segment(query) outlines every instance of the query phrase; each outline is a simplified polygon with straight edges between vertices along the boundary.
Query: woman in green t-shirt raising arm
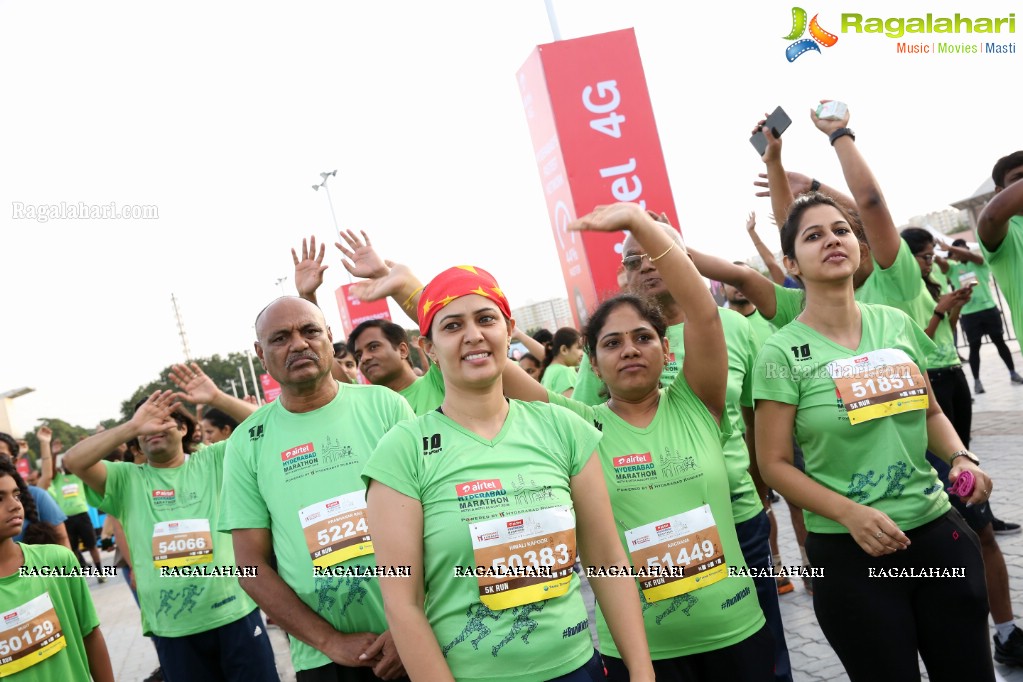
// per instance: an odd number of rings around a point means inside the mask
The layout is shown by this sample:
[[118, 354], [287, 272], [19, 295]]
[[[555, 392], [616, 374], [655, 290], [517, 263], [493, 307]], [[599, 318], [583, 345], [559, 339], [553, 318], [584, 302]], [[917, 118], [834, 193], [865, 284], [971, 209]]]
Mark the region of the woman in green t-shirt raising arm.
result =
[[[539, 387], [521, 371], [506, 372], [505, 384], [509, 397], [553, 403], [567, 407], [600, 427], [603, 433], [598, 450], [621, 544], [630, 554], [643, 604], [644, 625], [658, 680], [698, 680], [773, 681], [774, 647], [737, 536], [729, 494], [728, 475], [721, 443], [729, 422], [725, 414], [728, 359], [721, 319], [716, 305], [673, 227], [656, 222], [636, 203], [601, 207], [569, 228], [602, 231], [628, 230], [660, 273], [671, 296], [683, 308], [685, 353], [681, 372], [665, 390], [660, 388], [661, 371], [671, 356], [663, 317], [652, 303], [632, 295], [614, 296], [593, 310], [585, 336], [593, 372], [606, 384], [610, 400], [593, 407]], [[609, 637], [603, 608], [597, 612], [597, 630], [609, 680], [630, 680], [619, 650]], [[584, 564], [594, 563], [583, 553]]]
[[[383, 438], [362, 473], [367, 483], [368, 512], [378, 567], [408, 569], [408, 577], [384, 577], [380, 582], [388, 622], [397, 648], [412, 681], [473, 680], [591, 682], [603, 679], [603, 668], [590, 640], [587, 615], [574, 568], [577, 536], [580, 553], [599, 566], [621, 567], [627, 560], [617, 538], [598, 459], [592, 456], [601, 433], [582, 419], [560, 407], [505, 400], [502, 383], [513, 323], [508, 302], [494, 278], [480, 268], [461, 266], [443, 271], [422, 290], [417, 309], [424, 351], [443, 373], [445, 397], [439, 409], [394, 427]], [[654, 681], [637, 593], [627, 582], [611, 576], [591, 580], [632, 680]]]
[[[893, 308], [855, 302], [852, 277], [859, 263], [860, 248], [850, 226], [852, 218], [829, 197], [811, 192], [794, 202], [780, 234], [786, 268], [805, 283], [806, 306], [797, 319], [766, 341], [754, 372], [758, 463], [765, 482], [806, 510], [807, 550], [812, 564], [824, 574], [814, 578], [814, 607], [821, 627], [852, 680], [919, 680], [918, 651], [932, 680], [992, 680], [993, 671], [986, 627], [987, 609], [983, 563], [977, 538], [951, 505], [934, 471], [924, 458], [927, 448], [951, 465], [950, 481], [955, 484], [968, 473], [973, 479], [972, 490], [961, 494], [970, 505], [988, 501], [992, 480], [979, 468], [934, 399], [926, 374], [925, 358], [934, 351], [934, 344], [906, 314]], [[805, 457], [805, 474], [793, 467], [791, 437], [794, 432]]]

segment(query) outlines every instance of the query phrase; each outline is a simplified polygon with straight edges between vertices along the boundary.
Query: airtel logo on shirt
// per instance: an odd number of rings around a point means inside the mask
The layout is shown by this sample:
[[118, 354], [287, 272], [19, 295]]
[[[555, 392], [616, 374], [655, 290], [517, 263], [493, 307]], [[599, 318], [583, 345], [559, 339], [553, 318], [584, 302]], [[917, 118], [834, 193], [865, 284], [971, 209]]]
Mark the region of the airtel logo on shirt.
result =
[[649, 464], [652, 460], [651, 454], [649, 453], [627, 455], [613, 458], [613, 466], [617, 468], [619, 467], [643, 464]]
[[460, 496], [470, 495], [476, 493], [503, 489], [499, 479], [488, 479], [486, 480], [480, 480], [463, 483], [456, 486], [456, 493]]

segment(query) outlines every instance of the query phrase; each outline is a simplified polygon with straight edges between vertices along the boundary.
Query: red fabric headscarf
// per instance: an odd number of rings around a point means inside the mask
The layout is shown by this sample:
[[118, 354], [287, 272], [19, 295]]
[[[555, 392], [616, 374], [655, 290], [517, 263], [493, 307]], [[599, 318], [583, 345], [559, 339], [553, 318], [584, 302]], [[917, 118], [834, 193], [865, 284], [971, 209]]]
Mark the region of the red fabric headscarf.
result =
[[425, 286], [420, 297], [418, 307], [418, 317], [421, 334], [425, 336], [429, 333], [432, 321], [436, 314], [448, 304], [460, 297], [476, 293], [492, 300], [507, 318], [511, 318], [510, 306], [507, 299], [493, 276], [482, 268], [466, 265], [449, 268], [438, 275]]

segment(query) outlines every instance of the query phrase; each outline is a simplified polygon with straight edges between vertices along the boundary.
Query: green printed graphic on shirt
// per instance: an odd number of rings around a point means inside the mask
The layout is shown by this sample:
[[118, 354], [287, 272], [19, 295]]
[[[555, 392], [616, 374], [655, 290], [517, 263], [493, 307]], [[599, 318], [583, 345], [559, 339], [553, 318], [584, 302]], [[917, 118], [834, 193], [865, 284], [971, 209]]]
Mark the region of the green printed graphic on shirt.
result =
[[[951, 506], [936, 474], [924, 457], [927, 445], [926, 410], [918, 409], [852, 424], [827, 365], [835, 361], [863, 358], [868, 352], [891, 348], [903, 352], [920, 368], [923, 357], [933, 352], [933, 343], [907, 315], [892, 307], [859, 303], [863, 332], [857, 349], [844, 348], [797, 320], [780, 331], [765, 344], [754, 369], [754, 399], [796, 405], [795, 436], [804, 454], [807, 475], [816, 482], [855, 501], [886, 513], [903, 530], [913, 529], [945, 513]], [[849, 530], [836, 521], [805, 510], [806, 528], [812, 532], [845, 533]]]
[[[0, 654], [0, 677], [13, 679], [19, 682], [53, 682], [57, 680], [91, 680], [87, 653], [83, 639], [100, 625], [85, 577], [70, 578], [39, 575], [22, 578], [17, 571], [0, 579], [0, 641], [5, 645]], [[56, 545], [29, 545], [18, 543], [24, 557], [24, 567], [32, 573], [64, 569], [70, 571], [79, 569], [79, 564], [69, 549]]]
[[563, 393], [567, 390], [575, 388], [577, 382], [578, 374], [577, 368], [555, 363], [551, 363], [544, 371], [541, 383], [545, 388], [559, 393]]
[[76, 475], [58, 472], [53, 478], [48, 491], [55, 499], [63, 512], [69, 517], [81, 513], [88, 513], [89, 506], [86, 497], [86, 487], [83, 481]]
[[[377, 579], [362, 577], [314, 577], [314, 559], [324, 566], [345, 557], [344, 566], [375, 566], [375, 555], [367, 552], [364, 527], [371, 537], [374, 529], [365, 521], [362, 470], [377, 443], [394, 424], [414, 417], [405, 399], [385, 387], [338, 384], [338, 394], [325, 406], [306, 413], [288, 413], [279, 399], [261, 408], [240, 424], [228, 441], [228, 456], [222, 493], [220, 529], [271, 528], [279, 573], [300, 599], [341, 632], [382, 632], [387, 629]], [[297, 671], [328, 664], [326, 655], [291, 637], [292, 662]]]
[[443, 403], [445, 392], [443, 377], [438, 367], [431, 363], [430, 368], [427, 373], [413, 382], [410, 386], [399, 392], [402, 397], [406, 399], [415, 414], [419, 416], [437, 408]]
[[178, 637], [206, 631], [242, 618], [257, 607], [233, 577], [209, 578], [161, 576], [158, 564], [168, 567], [202, 563], [209, 567], [236, 565], [231, 535], [215, 531], [221, 508], [219, 496], [223, 479], [226, 443], [221, 442], [194, 453], [179, 467], [161, 468], [122, 462], [102, 462], [107, 471], [105, 494], [101, 499], [91, 488], [87, 493], [90, 503], [120, 520], [127, 538], [141, 607], [143, 633], [169, 637]]
[[454, 577], [456, 566], [470, 572], [476, 566], [562, 566], [557, 551], [546, 560], [542, 548], [554, 543], [507, 545], [500, 556], [473, 548], [498, 531], [471, 534], [473, 524], [505, 524], [508, 534], [530, 531], [522, 522], [523, 516], [572, 507], [570, 479], [581, 471], [601, 439], [598, 430], [561, 407], [512, 400], [504, 426], [493, 440], [484, 439], [436, 411], [397, 426], [381, 440], [362, 475], [421, 502], [423, 511], [423, 553], [426, 595], [425, 612], [454, 677], [459, 680], [492, 680], [495, 675], [510, 682], [556, 678], [584, 665], [592, 654], [586, 613], [575, 574], [567, 568], [568, 590], [564, 595], [501, 609], [483, 602], [489, 594], [483, 581], [472, 575]]
[[971, 262], [961, 263], [949, 260], [949, 268], [946, 277], [950, 285], [956, 289], [968, 286], [971, 281], [978, 282], [973, 288], [970, 299], [961, 309], [960, 315], [968, 315], [995, 307], [995, 303], [991, 293], [990, 287], [991, 267], [986, 263], [977, 264]]
[[[750, 376], [757, 353], [755, 336], [746, 318], [732, 310], [718, 308], [728, 355], [728, 378], [725, 404], [729, 435], [723, 445], [728, 471], [729, 488], [732, 500], [733, 514], [737, 523], [750, 519], [764, 508], [756, 492], [754, 483], [749, 471], [749, 453], [744, 439], [745, 427], [740, 406], [752, 407], [752, 385]], [[680, 372], [685, 355], [684, 338], [684, 324], [668, 326], [669, 353], [668, 362], [661, 376], [662, 387], [670, 386]], [[584, 356], [580, 371], [580, 382], [571, 399], [590, 405], [597, 405], [606, 401], [606, 397], [593, 400], [593, 387], [603, 391], [603, 385], [592, 372], [588, 358]], [[582, 377], [588, 378], [585, 386]]]
[[[677, 377], [668, 389], [663, 389], [655, 417], [646, 428], [638, 428], [621, 419], [606, 404], [593, 407], [550, 393], [550, 402], [567, 407], [600, 427], [603, 433], [598, 449], [620, 540], [628, 555], [632, 551], [625, 532], [651, 524], [663, 528], [667, 519], [709, 504], [720, 539], [726, 565], [743, 569], [745, 565], [734, 526], [727, 481], [729, 477], [720, 443], [728, 437], [726, 421], [722, 430], [682, 377]], [[765, 622], [751, 577], [729, 577], [689, 592], [651, 603], [641, 594], [644, 621], [652, 658], [659, 660], [714, 650], [737, 643], [759, 630]], [[597, 626], [601, 652], [620, 657], [599, 607]], [[678, 548], [668, 551], [662, 565], [687, 565], [685, 559], [679, 562]]]
[[1014, 216], [1009, 221], [1006, 237], [994, 251], [989, 251], [981, 241], [981, 252], [996, 279], [1011, 314], [1012, 324], [1017, 338], [1023, 335], [1023, 216]]

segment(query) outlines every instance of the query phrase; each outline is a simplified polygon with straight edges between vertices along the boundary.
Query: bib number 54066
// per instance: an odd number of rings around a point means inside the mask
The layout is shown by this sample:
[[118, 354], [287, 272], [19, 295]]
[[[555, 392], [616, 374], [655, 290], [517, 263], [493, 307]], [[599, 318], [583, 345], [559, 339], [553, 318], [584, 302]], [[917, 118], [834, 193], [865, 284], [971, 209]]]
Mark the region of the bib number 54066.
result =
[[188, 538], [181, 538], [169, 541], [160, 541], [158, 544], [158, 554], [168, 554], [178, 552], [207, 549], [207, 544], [204, 538], [200, 537], [190, 537]]

